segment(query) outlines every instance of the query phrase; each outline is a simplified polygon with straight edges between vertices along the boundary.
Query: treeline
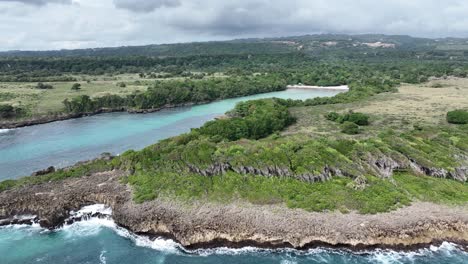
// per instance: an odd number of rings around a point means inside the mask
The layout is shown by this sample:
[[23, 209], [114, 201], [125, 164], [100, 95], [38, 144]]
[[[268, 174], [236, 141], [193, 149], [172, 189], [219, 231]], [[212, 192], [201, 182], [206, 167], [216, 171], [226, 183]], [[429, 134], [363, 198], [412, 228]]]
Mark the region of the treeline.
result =
[[76, 81], [72, 74], [102, 75], [106, 74], [111, 75], [127, 73], [141, 74], [141, 76], [156, 77], [162, 76], [179, 77], [186, 77], [192, 72], [203, 72], [208, 74], [222, 72], [228, 75], [249, 75], [259, 72], [266, 73], [307, 72], [309, 76], [304, 75], [304, 83], [318, 79], [324, 79], [322, 74], [336, 76], [341, 83], [352, 74], [378, 71], [385, 71], [386, 75], [394, 79], [398, 79], [404, 82], [420, 82], [422, 77], [437, 76], [426, 74], [430, 68], [435, 74], [444, 75], [468, 76], [467, 60], [453, 60], [437, 58], [427, 55], [419, 55], [413, 52], [394, 50], [376, 51], [372, 53], [352, 51], [338, 48], [314, 52], [307, 52], [297, 51], [284, 54], [230, 54], [208, 55], [196, 55], [181, 57], [158, 57], [136, 56], [106, 57], [67, 57], [55, 58], [51, 57], [31, 58], [27, 57], [15, 58], [0, 58], [0, 81], [44, 82], [51, 81]]
[[109, 95], [97, 98], [91, 98], [86, 95], [63, 101], [67, 112], [92, 112], [102, 108], [153, 109], [169, 105], [178, 105], [186, 103], [197, 103], [274, 91], [283, 90], [289, 84], [303, 84], [324, 86], [345, 85], [350, 86], [350, 91], [333, 97], [321, 97], [307, 100], [303, 102], [293, 102], [296, 104], [309, 106], [314, 105], [344, 103], [359, 100], [379, 93], [395, 91], [397, 86], [401, 83], [422, 83], [432, 77], [441, 78], [448, 76], [455, 76], [464, 77], [468, 71], [463, 65], [448, 63], [411, 63], [407, 62], [375, 64], [363, 63], [350, 64], [344, 63], [340, 65], [333, 63], [317, 62], [315, 66], [292, 67], [260, 74], [232, 73], [232, 77], [222, 78], [212, 78], [158, 81], [145, 92], [137, 92], [125, 97], [114, 95]]
[[[111, 74], [132, 73], [157, 74], [162, 72], [178, 76], [188, 71], [196, 71], [217, 72], [255, 70], [264, 69], [260, 72], [263, 72], [269, 68], [274, 69], [280, 67], [288, 67], [292, 65], [300, 66], [301, 63], [307, 61], [304, 55], [299, 53], [292, 53], [288, 54], [275, 54], [267, 55], [263, 54], [253, 55], [240, 54], [234, 55], [227, 54], [223, 55], [202, 55], [182, 57], [174, 57], [164, 58], [135, 56], [115, 57], [85, 57], [63, 58], [0, 58], [0, 81], [15, 81], [42, 78], [49, 76], [59, 76], [65, 74], [87, 74], [94, 75]], [[56, 78], [70, 78], [65, 76]]]
[[261, 93], [284, 90], [287, 84], [285, 80], [281, 79], [279, 75], [271, 74], [263, 74], [252, 76], [220, 78], [214, 78], [199, 80], [186, 80], [158, 81], [145, 92], [136, 92], [125, 97], [114, 95], [108, 95], [96, 98], [91, 98], [87, 95], [83, 95], [63, 102], [67, 112], [77, 113], [92, 112], [104, 108], [120, 108], [140, 110], [143, 109], [157, 109], [166, 106], [171, 106], [189, 103], [202, 103], [222, 99], [251, 95]]

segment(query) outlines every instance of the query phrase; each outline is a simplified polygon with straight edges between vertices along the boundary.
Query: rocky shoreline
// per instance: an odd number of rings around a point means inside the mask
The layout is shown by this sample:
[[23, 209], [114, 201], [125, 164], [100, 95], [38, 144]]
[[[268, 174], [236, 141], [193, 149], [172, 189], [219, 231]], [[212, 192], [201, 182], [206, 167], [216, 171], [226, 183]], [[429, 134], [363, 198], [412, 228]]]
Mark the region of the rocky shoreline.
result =
[[388, 248], [397, 249], [411, 249], [424, 247], [446, 241], [468, 246], [468, 207], [451, 207], [427, 203], [417, 203], [393, 212], [374, 215], [362, 215], [355, 213], [344, 214], [337, 212], [315, 213], [297, 209], [291, 209], [281, 205], [253, 205], [241, 201], [227, 204], [205, 203], [201, 201], [185, 202], [164, 198], [159, 198], [153, 201], [140, 204], [133, 203], [131, 187], [119, 183], [121, 178], [127, 176], [125, 171], [111, 171], [83, 177], [23, 187], [6, 191], [0, 193], [0, 224], [16, 224], [22, 215], [34, 216], [42, 227], [53, 229], [63, 225], [72, 212], [91, 204], [106, 204], [112, 208], [114, 221], [119, 225], [137, 234], [170, 238], [189, 249], [226, 246], [233, 247], [252, 246], [266, 248], [289, 248], [302, 249], [320, 246], [356, 249]]
[[50, 123], [58, 121], [62, 121], [72, 119], [79, 118], [101, 114], [107, 113], [122, 112], [127, 112], [131, 114], [144, 114], [156, 112], [166, 109], [191, 106], [208, 103], [209, 102], [201, 102], [199, 103], [188, 103], [173, 105], [167, 105], [159, 108], [145, 109], [128, 109], [124, 107], [118, 108], [102, 108], [92, 112], [79, 113], [65, 114], [66, 113], [47, 116], [43, 116], [35, 118], [25, 120], [17, 121], [10, 121], [0, 120], [0, 129], [11, 129]]

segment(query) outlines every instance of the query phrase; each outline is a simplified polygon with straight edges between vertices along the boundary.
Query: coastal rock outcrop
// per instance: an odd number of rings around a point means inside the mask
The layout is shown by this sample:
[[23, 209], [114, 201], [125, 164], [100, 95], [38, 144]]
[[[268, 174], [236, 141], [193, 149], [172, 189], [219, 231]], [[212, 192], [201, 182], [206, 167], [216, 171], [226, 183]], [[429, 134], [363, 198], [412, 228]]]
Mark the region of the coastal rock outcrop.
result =
[[226, 204], [200, 202], [185, 202], [161, 197], [153, 201], [137, 204], [133, 202], [131, 188], [121, 183], [120, 179], [126, 176], [125, 172], [116, 170], [55, 182], [50, 182], [8, 190], [0, 193], [0, 224], [17, 223], [25, 215], [47, 228], [56, 228], [70, 221], [70, 215], [84, 206], [95, 204], [104, 204], [112, 208], [114, 221], [119, 225], [139, 234], [172, 238], [189, 248], [221, 246], [231, 246], [292, 247], [300, 249], [321, 245], [358, 248], [379, 247], [412, 247], [445, 241], [468, 243], [468, 207], [449, 207], [427, 203], [417, 203], [410, 206], [393, 212], [374, 215], [362, 215], [355, 213], [343, 214], [338, 212], [314, 213], [298, 209], [290, 209], [281, 204], [273, 205], [257, 205], [241, 202]]

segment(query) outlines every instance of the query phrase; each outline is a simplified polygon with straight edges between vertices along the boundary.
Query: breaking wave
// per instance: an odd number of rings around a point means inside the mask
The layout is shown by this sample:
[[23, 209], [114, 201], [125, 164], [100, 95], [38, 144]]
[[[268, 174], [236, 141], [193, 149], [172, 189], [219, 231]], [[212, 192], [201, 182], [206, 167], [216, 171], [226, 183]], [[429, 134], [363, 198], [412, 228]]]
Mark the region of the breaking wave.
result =
[[[153, 239], [146, 236], [137, 235], [117, 225], [112, 219], [112, 209], [103, 205], [94, 205], [85, 207], [78, 211], [71, 213], [71, 217], [79, 218], [80, 220], [64, 226], [56, 231], [50, 231], [44, 230], [41, 232], [62, 232], [68, 238], [73, 238], [98, 235], [103, 229], [107, 228], [112, 230], [118, 235], [132, 241], [135, 246], [148, 248], [156, 250], [165, 254], [180, 255], [195, 255], [199, 257], [222, 256], [276, 256], [281, 264], [285, 264], [304, 263], [301, 261], [307, 261], [307, 263], [331, 263], [338, 258], [345, 263], [379, 263], [383, 264], [406, 263], [417, 263], [426, 260], [438, 259], [449, 260], [459, 259], [461, 264], [468, 259], [468, 252], [456, 244], [445, 242], [438, 246], [431, 246], [428, 248], [407, 252], [379, 249], [378, 250], [354, 252], [349, 250], [318, 248], [306, 250], [282, 249], [264, 249], [252, 247], [237, 248], [218, 247], [220, 248], [206, 249], [188, 250], [175, 241], [169, 239], [159, 238]], [[38, 232], [38, 225], [30, 226], [19, 225], [6, 227], [16, 229], [30, 229], [34, 232]], [[99, 257], [100, 263], [107, 264], [106, 251], [102, 251]]]

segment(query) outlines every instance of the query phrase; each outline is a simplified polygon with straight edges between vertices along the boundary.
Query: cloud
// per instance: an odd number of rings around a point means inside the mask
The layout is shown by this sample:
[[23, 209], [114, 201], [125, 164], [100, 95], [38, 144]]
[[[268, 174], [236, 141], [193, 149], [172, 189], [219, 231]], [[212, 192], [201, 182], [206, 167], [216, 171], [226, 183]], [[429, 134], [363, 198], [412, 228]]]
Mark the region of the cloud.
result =
[[369, 33], [402, 34], [425, 37], [468, 37], [468, 0], [379, 0], [286, 0], [116, 0], [0, 0], [0, 50], [19, 49], [45, 49], [78, 48], [131, 45], [229, 39], [251, 37], [269, 37], [321, 33], [347, 33], [352, 34]]
[[114, 0], [113, 2], [117, 8], [126, 9], [135, 12], [151, 12], [158, 8], [165, 7], [176, 7], [180, 5], [180, 2], [177, 0]]
[[71, 4], [72, 2], [72, 0], [0, 0], [0, 4], [2, 2], [14, 2], [32, 5], [40, 6], [45, 5], [49, 3], [54, 3], [67, 4]]

